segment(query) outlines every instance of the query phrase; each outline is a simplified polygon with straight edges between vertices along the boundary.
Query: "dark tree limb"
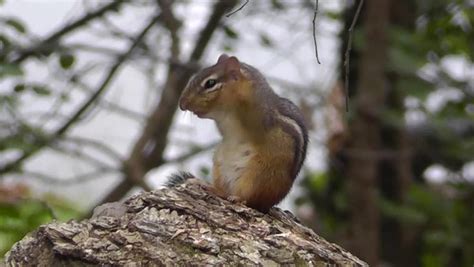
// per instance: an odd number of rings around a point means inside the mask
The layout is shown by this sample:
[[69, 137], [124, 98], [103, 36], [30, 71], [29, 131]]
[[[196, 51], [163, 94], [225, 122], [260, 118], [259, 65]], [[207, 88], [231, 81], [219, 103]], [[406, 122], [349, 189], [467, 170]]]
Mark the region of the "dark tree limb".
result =
[[110, 203], [96, 208], [93, 218], [78, 222], [74, 221], [63, 223], [54, 222], [41, 227], [13, 246], [5, 257], [7, 266], [173, 266], [232, 266], [238, 264], [244, 266], [278, 266], [282, 265], [311, 266], [366, 266], [368, 265], [337, 245], [330, 243], [318, 236], [311, 230], [298, 223], [294, 216], [277, 208], [273, 208], [268, 215], [239, 204], [234, 204], [210, 194], [197, 183], [189, 182], [172, 189], [165, 189], [142, 193], [131, 197], [123, 203]]

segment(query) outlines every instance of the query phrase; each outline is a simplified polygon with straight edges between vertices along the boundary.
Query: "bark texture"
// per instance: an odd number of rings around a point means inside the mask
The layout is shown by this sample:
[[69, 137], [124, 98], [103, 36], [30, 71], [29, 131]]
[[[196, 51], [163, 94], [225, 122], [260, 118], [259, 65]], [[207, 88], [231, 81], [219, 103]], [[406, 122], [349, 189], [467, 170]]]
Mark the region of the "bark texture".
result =
[[79, 222], [73, 221], [65, 223], [54, 222], [43, 226], [17, 243], [6, 256], [6, 266], [161, 266], [190, 265], [197, 266], [212, 265], [277, 266], [281, 265], [298, 266], [366, 266], [368, 265], [340, 247], [325, 240], [318, 236], [311, 230], [299, 224], [294, 216], [277, 208], [273, 208], [267, 215], [239, 204], [234, 204], [210, 194], [200, 184], [189, 182], [175, 188], [167, 188], [139, 194], [131, 197], [122, 203], [116, 202], [106, 204], [96, 208], [93, 217]]

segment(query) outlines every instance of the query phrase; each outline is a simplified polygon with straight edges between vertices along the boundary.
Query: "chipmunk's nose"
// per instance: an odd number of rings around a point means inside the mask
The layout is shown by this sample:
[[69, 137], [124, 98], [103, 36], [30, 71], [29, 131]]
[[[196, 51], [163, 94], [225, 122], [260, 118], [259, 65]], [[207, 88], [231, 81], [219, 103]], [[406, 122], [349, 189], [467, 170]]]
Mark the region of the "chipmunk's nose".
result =
[[183, 96], [182, 95], [179, 101], [179, 105], [180, 109], [184, 111], [187, 110], [190, 102], [189, 99]]

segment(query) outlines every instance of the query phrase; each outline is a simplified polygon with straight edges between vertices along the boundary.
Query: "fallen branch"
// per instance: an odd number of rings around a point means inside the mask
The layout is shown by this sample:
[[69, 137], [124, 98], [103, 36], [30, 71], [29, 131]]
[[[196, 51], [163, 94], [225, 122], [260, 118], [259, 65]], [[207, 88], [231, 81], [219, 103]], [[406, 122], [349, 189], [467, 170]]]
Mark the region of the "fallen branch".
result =
[[140, 265], [151, 266], [186, 266], [190, 265], [209, 266], [231, 266], [235, 265], [250, 266], [273, 266], [286, 265], [309, 266], [366, 266], [368, 265], [337, 245], [330, 243], [299, 223], [292, 214], [273, 207], [269, 214], [264, 214], [240, 204], [234, 204], [210, 194], [197, 183], [189, 182], [172, 189], [165, 189], [142, 193], [131, 197], [123, 203], [116, 202], [106, 204], [95, 209], [93, 218], [77, 222], [60, 223], [55, 222], [42, 226], [19, 242], [6, 255], [6, 265], [11, 266], [132, 266]]

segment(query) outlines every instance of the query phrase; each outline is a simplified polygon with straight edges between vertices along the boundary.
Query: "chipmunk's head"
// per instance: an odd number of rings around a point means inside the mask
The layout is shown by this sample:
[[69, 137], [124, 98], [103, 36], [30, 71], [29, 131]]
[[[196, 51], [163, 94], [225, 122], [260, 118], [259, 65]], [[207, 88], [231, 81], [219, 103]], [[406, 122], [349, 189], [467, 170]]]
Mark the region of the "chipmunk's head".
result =
[[248, 89], [248, 82], [241, 70], [241, 64], [236, 57], [230, 57], [223, 53], [219, 58], [216, 64], [200, 71], [191, 78], [184, 90], [179, 101], [179, 107], [183, 110], [187, 110], [191, 111], [200, 117], [207, 118], [212, 118], [213, 112], [228, 109], [232, 109], [234, 104], [238, 102], [239, 97]]

